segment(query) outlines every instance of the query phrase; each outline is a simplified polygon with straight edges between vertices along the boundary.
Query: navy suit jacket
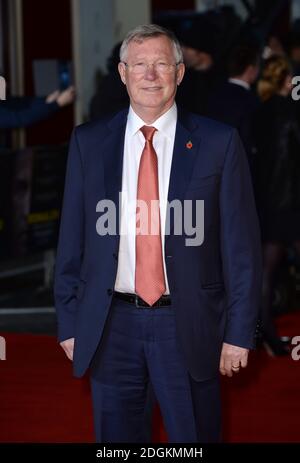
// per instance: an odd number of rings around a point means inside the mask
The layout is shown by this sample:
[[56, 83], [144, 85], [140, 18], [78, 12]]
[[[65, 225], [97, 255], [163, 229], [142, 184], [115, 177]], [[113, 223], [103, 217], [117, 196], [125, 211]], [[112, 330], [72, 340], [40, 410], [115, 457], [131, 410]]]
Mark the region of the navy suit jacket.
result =
[[[261, 257], [260, 236], [248, 165], [243, 148], [236, 130], [230, 127], [206, 118], [179, 111], [170, 178], [168, 197], [169, 201], [176, 199], [204, 200], [204, 240], [201, 246], [186, 246], [187, 234], [175, 235], [172, 222], [169, 235], [165, 237], [165, 255], [167, 276], [178, 329], [178, 336], [188, 370], [195, 380], [204, 380], [214, 377], [218, 372], [221, 349], [223, 342], [247, 348], [253, 348], [261, 288]], [[124, 110], [109, 120], [93, 121], [77, 127], [72, 135], [68, 162], [55, 275], [55, 300], [58, 318], [59, 342], [75, 336], [74, 359], [74, 376], [82, 376], [88, 367], [102, 336], [111, 303], [116, 276], [118, 261], [119, 234], [99, 236], [96, 231], [96, 223], [100, 213], [95, 210], [100, 199], [110, 199], [118, 206], [122, 180], [122, 163], [126, 123], [128, 110]]]

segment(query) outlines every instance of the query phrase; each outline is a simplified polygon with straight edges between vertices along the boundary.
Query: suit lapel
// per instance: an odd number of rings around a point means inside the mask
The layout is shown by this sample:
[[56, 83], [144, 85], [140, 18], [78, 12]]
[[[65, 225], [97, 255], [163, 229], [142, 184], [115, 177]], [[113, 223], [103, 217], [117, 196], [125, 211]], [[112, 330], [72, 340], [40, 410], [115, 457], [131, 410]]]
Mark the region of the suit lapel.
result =
[[[192, 174], [200, 143], [199, 135], [196, 135], [195, 129], [197, 128], [197, 124], [191, 115], [183, 112], [179, 112], [176, 130], [173, 154], [169, 184], [168, 199], [169, 204], [174, 200], [178, 200], [183, 201], [186, 190]], [[174, 227], [173, 214], [171, 214], [170, 232], [170, 236]]]
[[117, 239], [119, 236], [119, 194], [122, 188], [122, 179], [123, 157], [126, 125], [128, 109], [117, 114], [108, 124], [109, 132], [102, 145], [104, 169], [106, 199], [111, 200], [114, 204], [116, 208], [116, 221]]

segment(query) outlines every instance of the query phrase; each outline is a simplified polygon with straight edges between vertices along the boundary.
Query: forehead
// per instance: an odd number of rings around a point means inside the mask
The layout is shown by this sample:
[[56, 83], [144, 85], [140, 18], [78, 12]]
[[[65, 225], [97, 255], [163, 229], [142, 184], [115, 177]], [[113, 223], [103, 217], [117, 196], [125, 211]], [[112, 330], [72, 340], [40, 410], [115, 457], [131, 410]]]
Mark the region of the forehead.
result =
[[128, 56], [133, 57], [141, 57], [142, 55], [153, 56], [153, 55], [158, 56], [171, 56], [174, 54], [174, 50], [173, 45], [171, 41], [168, 37], [164, 36], [157, 36], [159, 37], [154, 37], [143, 39], [136, 41], [134, 40], [129, 43], [127, 52]]

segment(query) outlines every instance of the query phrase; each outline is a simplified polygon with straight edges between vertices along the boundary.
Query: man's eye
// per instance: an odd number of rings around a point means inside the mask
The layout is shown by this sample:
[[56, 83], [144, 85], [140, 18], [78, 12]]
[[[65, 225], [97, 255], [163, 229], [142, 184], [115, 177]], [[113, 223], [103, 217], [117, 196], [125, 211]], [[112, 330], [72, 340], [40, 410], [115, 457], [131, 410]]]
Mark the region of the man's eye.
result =
[[170, 66], [166, 63], [164, 62], [160, 62], [156, 64], [158, 65], [156, 66], [158, 71], [163, 72], [164, 72], [168, 71], [169, 67]]

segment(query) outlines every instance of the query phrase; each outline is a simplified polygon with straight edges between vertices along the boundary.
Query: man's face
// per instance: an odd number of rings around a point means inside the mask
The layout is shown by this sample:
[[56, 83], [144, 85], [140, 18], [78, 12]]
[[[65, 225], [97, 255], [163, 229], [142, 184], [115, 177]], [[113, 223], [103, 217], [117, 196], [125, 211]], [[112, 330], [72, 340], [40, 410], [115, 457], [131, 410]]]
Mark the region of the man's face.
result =
[[[126, 85], [132, 107], [138, 113], [149, 111], [161, 114], [170, 108], [174, 102], [177, 86], [182, 80], [184, 73], [184, 66], [182, 63], [176, 66], [173, 44], [167, 37], [163, 36], [146, 39], [141, 42], [137, 42], [133, 41], [129, 43], [125, 60], [127, 64], [119, 63], [119, 71], [122, 81]], [[164, 67], [160, 65], [163, 63], [174, 66], [167, 66], [165, 71], [160, 69]], [[140, 67], [145, 69], [142, 73]], [[144, 64], [149, 65], [145, 68]]]

